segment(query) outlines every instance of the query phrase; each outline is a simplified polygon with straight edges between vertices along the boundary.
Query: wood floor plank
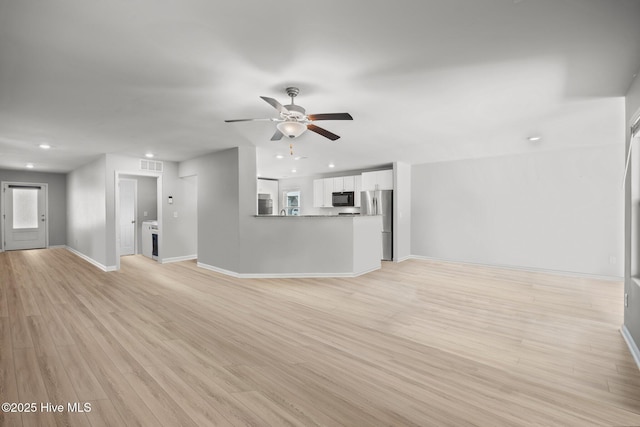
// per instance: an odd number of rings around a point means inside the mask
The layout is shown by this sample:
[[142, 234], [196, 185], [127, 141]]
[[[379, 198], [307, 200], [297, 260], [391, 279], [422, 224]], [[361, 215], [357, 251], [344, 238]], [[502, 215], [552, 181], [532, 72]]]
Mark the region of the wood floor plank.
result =
[[283, 408], [275, 402], [269, 399], [259, 392], [254, 391], [234, 393], [234, 397], [249, 409], [253, 413], [259, 414], [260, 418], [264, 421], [265, 425], [274, 426], [308, 427], [313, 424], [308, 422], [304, 422], [290, 414], [287, 408]]
[[240, 279], [197, 268], [193, 261], [162, 265], [141, 256], [122, 257], [122, 271], [105, 274], [64, 249], [0, 252], [0, 395], [23, 401], [71, 400], [92, 403], [91, 413], [59, 415], [46, 414], [2, 415], [0, 425], [162, 425], [419, 426], [640, 425], [640, 373], [619, 331], [623, 316], [622, 282], [418, 259], [384, 264], [382, 269], [356, 278]]
[[[10, 327], [12, 338], [12, 342], [13, 348], [31, 348], [33, 345], [27, 325], [27, 321], [18, 291], [17, 281], [14, 275], [10, 275], [10, 280], [5, 285], [5, 295], [7, 303], [7, 313], [10, 320]], [[11, 262], [7, 264], [11, 266]]]
[[145, 369], [140, 371], [124, 374], [125, 377], [131, 386], [137, 393], [156, 416], [159, 421], [159, 425], [170, 427], [176, 427], [180, 426], [189, 427], [197, 427], [197, 425], [189, 415], [179, 406], [175, 400], [177, 396], [173, 396], [165, 391]]
[[100, 401], [109, 399], [85, 360], [80, 348], [74, 345], [70, 346], [65, 345], [56, 347], [65, 370], [78, 396], [82, 396], [84, 400], [89, 401], [100, 400]]
[[53, 414], [58, 424], [72, 426], [88, 426], [89, 424], [84, 413], [73, 413], [68, 410], [68, 405], [80, 402], [65, 369], [63, 364], [60, 360], [57, 349], [51, 336], [45, 320], [40, 316], [28, 316], [29, 328], [34, 344], [34, 348], [40, 372], [47, 394], [47, 402], [57, 405], [63, 405], [64, 410]]
[[[19, 398], [16, 380], [13, 350], [11, 342], [10, 324], [8, 317], [0, 317], [0, 397], [3, 402], [20, 402]], [[17, 413], [5, 412], [3, 410], [0, 414], [0, 426], [22, 426], [21, 414]]]
[[18, 402], [25, 403], [32, 403], [36, 405], [34, 412], [22, 413], [23, 426], [45, 427], [56, 426], [56, 421], [52, 413], [48, 412], [42, 411], [40, 405], [49, 401], [45, 385], [41, 375], [40, 368], [37, 359], [35, 349], [31, 348], [15, 348], [13, 351], [16, 380], [19, 398]]
[[199, 426], [214, 425], [232, 425], [232, 423], [219, 412], [216, 407], [206, 400], [201, 394], [197, 392], [178, 375], [170, 369], [153, 367], [146, 370], [163, 389], [167, 394], [181, 397], [175, 401], [191, 419]]
[[[108, 397], [119, 416], [126, 421], [126, 425], [137, 426], [156, 426], [160, 425], [159, 421], [143, 400], [131, 387], [122, 373], [117, 368], [106, 352], [102, 350], [94, 337], [96, 334], [95, 330], [91, 331], [85, 328], [79, 327], [71, 329], [75, 335], [75, 339], [91, 371]], [[82, 399], [83, 395], [78, 397]]]
[[103, 400], [97, 400], [85, 402], [91, 405], [91, 410], [87, 413], [87, 417], [92, 427], [104, 427], [121, 426], [132, 425], [125, 421], [118, 413], [111, 401], [107, 399]]
[[33, 289], [33, 294], [42, 316], [46, 321], [53, 341], [58, 345], [73, 345], [74, 341], [69, 333], [65, 324], [61, 319], [57, 311], [64, 309], [64, 305], [55, 303], [51, 300], [49, 294], [45, 293], [42, 286], [35, 286]]
[[0, 257], [0, 317], [9, 317], [9, 312], [7, 299], [8, 287], [12, 280], [10, 276], [11, 272], [10, 267], [8, 263], [8, 258], [4, 257]]

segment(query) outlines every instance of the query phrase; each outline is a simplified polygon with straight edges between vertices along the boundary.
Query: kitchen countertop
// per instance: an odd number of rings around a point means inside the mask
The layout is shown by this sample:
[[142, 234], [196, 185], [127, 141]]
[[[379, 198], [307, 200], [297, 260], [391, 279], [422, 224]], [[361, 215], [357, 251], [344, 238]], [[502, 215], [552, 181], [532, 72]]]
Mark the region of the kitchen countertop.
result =
[[264, 218], [316, 218], [335, 217], [346, 218], [361, 217], [374, 216], [372, 215], [362, 215], [358, 214], [352, 215], [346, 214], [348, 215], [254, 215], [255, 217]]

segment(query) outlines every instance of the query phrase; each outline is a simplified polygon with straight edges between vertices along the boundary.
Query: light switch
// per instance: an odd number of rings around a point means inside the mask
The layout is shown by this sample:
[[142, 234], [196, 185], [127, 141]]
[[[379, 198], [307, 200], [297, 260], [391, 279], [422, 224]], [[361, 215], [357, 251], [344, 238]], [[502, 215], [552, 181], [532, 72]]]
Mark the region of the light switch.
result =
[[144, 211], [143, 214], [144, 217], [147, 217], [148, 216], [148, 212], [146, 211]]
[[178, 218], [178, 213], [176, 210], [173, 214], [174, 218]]

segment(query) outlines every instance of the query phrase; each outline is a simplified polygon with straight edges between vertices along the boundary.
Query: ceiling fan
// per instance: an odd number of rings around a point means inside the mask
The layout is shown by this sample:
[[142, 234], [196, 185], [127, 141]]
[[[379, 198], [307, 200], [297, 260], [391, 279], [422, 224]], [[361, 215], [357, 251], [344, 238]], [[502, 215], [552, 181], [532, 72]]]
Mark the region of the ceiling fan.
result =
[[296, 138], [306, 131], [307, 129], [334, 141], [341, 137], [325, 129], [315, 125], [311, 122], [322, 120], [353, 120], [352, 116], [348, 113], [335, 113], [313, 114], [307, 115], [304, 108], [294, 104], [294, 99], [298, 94], [300, 90], [296, 87], [287, 87], [286, 92], [291, 99], [291, 104], [283, 106], [275, 99], [263, 96], [260, 97], [276, 109], [280, 114], [280, 118], [250, 119], [245, 119], [225, 120], [225, 122], [260, 121], [268, 121], [277, 122], [277, 130], [271, 138], [272, 141], [280, 140], [284, 135], [290, 138]]

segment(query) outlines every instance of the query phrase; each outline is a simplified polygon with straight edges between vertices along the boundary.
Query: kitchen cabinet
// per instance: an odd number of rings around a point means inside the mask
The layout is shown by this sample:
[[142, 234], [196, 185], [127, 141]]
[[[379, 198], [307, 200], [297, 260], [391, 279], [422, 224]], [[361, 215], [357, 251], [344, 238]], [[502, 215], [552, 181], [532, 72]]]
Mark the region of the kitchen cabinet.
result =
[[315, 179], [313, 182], [313, 207], [324, 207], [324, 179]]
[[333, 177], [333, 192], [355, 191], [355, 176], [345, 176], [341, 177]]
[[323, 200], [324, 198], [324, 207], [331, 207], [333, 206], [332, 199], [332, 194], [334, 190], [334, 185], [333, 178], [325, 178], [327, 179], [323, 179], [324, 185]]
[[332, 207], [332, 194], [334, 190], [334, 183], [333, 178], [327, 178], [323, 179], [315, 179], [313, 182], [313, 207]]
[[354, 207], [360, 207], [361, 178], [360, 174], [353, 176], [348, 176], [318, 179], [313, 180], [313, 207], [333, 207], [332, 200], [332, 193], [337, 192], [354, 191]]
[[362, 173], [362, 191], [379, 190], [393, 190], [393, 170], [383, 170], [381, 171], [366, 172]]

